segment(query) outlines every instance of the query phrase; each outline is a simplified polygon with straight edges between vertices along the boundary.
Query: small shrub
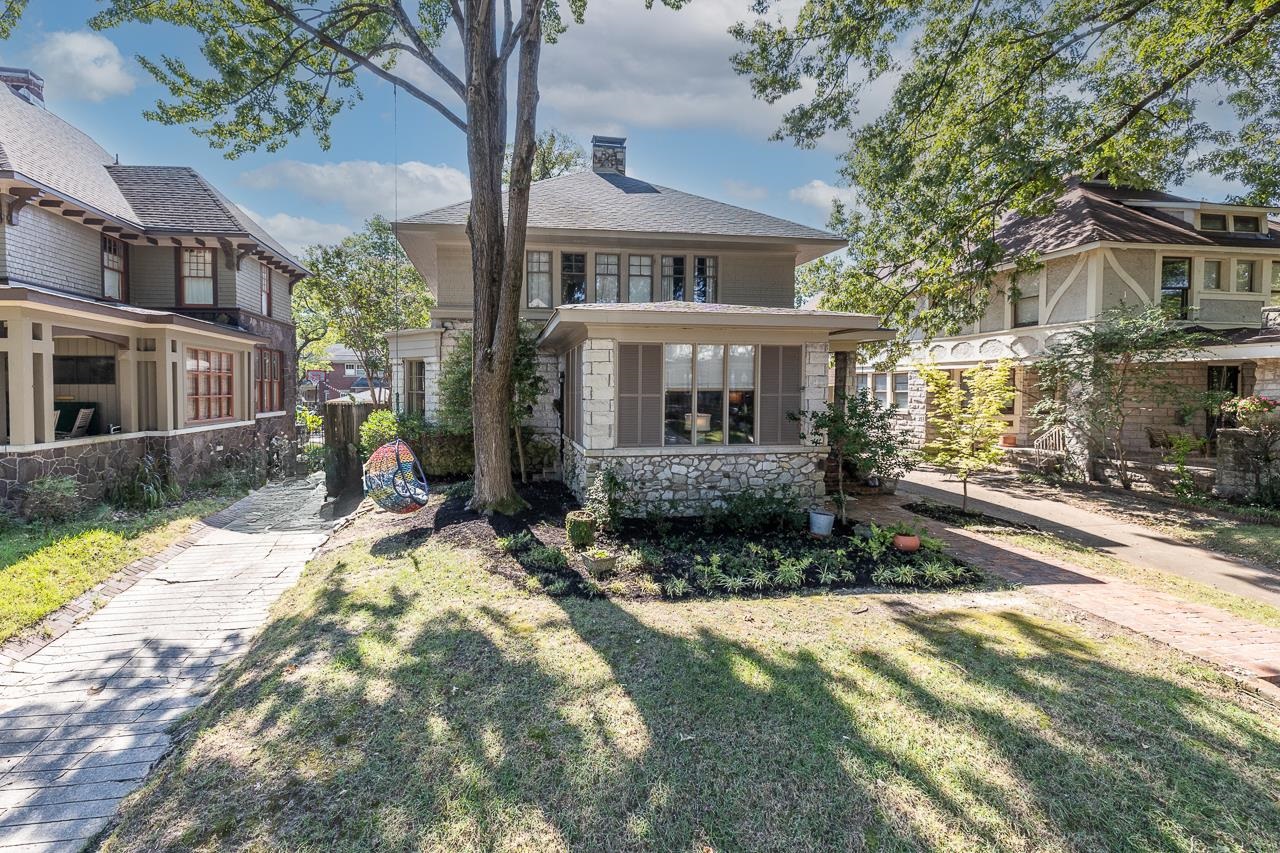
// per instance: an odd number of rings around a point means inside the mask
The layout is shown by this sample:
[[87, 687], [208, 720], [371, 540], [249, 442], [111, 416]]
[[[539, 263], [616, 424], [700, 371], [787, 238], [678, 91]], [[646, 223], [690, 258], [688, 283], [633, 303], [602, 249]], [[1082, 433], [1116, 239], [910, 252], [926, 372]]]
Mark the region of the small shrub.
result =
[[329, 459], [329, 449], [326, 445], [309, 443], [303, 446], [302, 457], [303, 473], [312, 473], [326, 469]]
[[593, 512], [586, 510], [570, 511], [566, 516], [565, 527], [569, 543], [575, 550], [582, 550], [591, 546], [595, 540], [597, 517]]
[[644, 560], [638, 551], [634, 549], [628, 549], [619, 555], [616, 566], [618, 570], [625, 573], [637, 573], [642, 571], [645, 567]]
[[447, 498], [453, 499], [470, 500], [474, 492], [474, 481], [470, 479], [451, 484], [445, 488], [444, 492]]
[[662, 586], [654, 579], [649, 575], [644, 575], [635, 580], [637, 591], [643, 595], [654, 596], [658, 596], [662, 594]]
[[523, 551], [533, 546], [535, 539], [529, 531], [525, 530], [516, 533], [509, 536], [500, 537], [496, 539], [496, 544], [499, 549], [509, 554]]
[[295, 422], [298, 427], [306, 433], [317, 433], [321, 431], [323, 427], [323, 419], [322, 415], [307, 408], [300, 406], [295, 409]]
[[704, 520], [709, 529], [728, 532], [750, 533], [800, 530], [804, 523], [803, 514], [799, 511], [797, 499], [790, 490], [777, 488], [758, 492], [739, 492], [726, 499], [722, 506], [713, 509], [704, 516]]
[[532, 547], [525, 551], [521, 558], [521, 563], [527, 569], [538, 572], [553, 573], [565, 570], [569, 564], [566, 555], [558, 549], [539, 544]]
[[921, 584], [928, 587], [944, 587], [957, 583], [964, 575], [964, 567], [944, 558], [931, 558], [918, 563]]
[[544, 582], [545, 591], [549, 596], [556, 597], [566, 596], [572, 592], [573, 588], [572, 582], [566, 578], [557, 578], [549, 582]]
[[108, 499], [114, 504], [123, 508], [141, 510], [156, 509], [177, 498], [181, 490], [170, 480], [166, 467], [161, 460], [147, 454], [141, 458], [131, 471], [113, 482], [107, 493]]
[[797, 588], [803, 585], [805, 578], [805, 560], [798, 558], [784, 558], [779, 564], [774, 574], [775, 581], [778, 586], [784, 588]]
[[375, 409], [368, 417], [360, 427], [359, 431], [361, 451], [366, 458], [380, 446], [401, 437], [400, 426], [400, 420], [394, 412], [388, 409]]
[[615, 466], [609, 463], [604, 463], [587, 489], [585, 509], [594, 515], [598, 529], [609, 531], [614, 530], [618, 522], [626, 513], [627, 496], [630, 490], [629, 485], [617, 474]]
[[884, 586], [896, 585], [901, 586], [910, 586], [918, 583], [921, 575], [920, 571], [915, 565], [905, 562], [900, 563], [886, 563], [873, 570], [871, 577], [873, 583]]
[[668, 580], [663, 586], [663, 590], [667, 597], [675, 599], [686, 597], [692, 592], [692, 588], [686, 579], [679, 577], [675, 577]]
[[26, 493], [22, 504], [24, 516], [33, 520], [51, 522], [59, 522], [67, 520], [76, 515], [82, 508], [77, 481], [71, 476], [47, 476], [34, 479], [26, 488]]

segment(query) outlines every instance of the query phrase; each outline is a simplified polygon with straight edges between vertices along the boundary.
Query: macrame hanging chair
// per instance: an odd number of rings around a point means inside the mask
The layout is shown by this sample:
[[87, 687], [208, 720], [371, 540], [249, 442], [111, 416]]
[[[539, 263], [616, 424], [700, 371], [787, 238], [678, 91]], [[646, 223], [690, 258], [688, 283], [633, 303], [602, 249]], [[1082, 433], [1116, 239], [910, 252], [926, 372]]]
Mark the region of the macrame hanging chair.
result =
[[419, 511], [428, 503], [429, 488], [415, 455], [404, 441], [397, 439], [377, 448], [365, 463], [363, 481], [365, 493], [380, 509], [399, 514], [407, 514]]

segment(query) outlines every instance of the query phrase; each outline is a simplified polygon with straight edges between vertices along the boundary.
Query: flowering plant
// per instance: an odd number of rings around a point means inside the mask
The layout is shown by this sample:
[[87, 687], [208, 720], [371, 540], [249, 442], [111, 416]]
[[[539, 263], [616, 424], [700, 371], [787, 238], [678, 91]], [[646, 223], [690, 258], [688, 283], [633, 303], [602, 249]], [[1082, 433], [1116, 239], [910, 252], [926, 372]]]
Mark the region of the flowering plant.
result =
[[1250, 427], [1255, 427], [1267, 416], [1280, 407], [1280, 400], [1254, 395], [1253, 396], [1233, 398], [1224, 402], [1220, 408], [1223, 414], [1234, 418], [1241, 426]]

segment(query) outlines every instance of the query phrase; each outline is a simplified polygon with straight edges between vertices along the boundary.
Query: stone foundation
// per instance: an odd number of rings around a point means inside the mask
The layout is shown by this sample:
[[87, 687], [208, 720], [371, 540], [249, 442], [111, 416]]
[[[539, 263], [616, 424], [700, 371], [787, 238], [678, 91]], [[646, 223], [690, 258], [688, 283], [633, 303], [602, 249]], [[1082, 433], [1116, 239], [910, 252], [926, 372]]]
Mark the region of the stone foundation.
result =
[[1247, 501], [1257, 497], [1259, 483], [1280, 477], [1280, 461], [1274, 463], [1270, 478], [1266, 473], [1258, 471], [1253, 449], [1259, 440], [1256, 433], [1239, 429], [1221, 429], [1216, 433], [1217, 449], [1217, 472], [1214, 487], [1215, 493], [1222, 497]]
[[648, 507], [675, 502], [674, 515], [698, 515], [709, 507], [722, 504], [727, 495], [787, 488], [803, 504], [810, 504], [825, 495], [823, 464], [828, 454], [827, 448], [738, 450], [698, 453], [667, 452], [642, 454], [588, 453], [571, 442], [565, 442], [564, 475], [566, 484], [580, 501], [585, 501], [587, 487], [604, 465], [612, 465], [615, 471], [632, 488], [627, 500], [640, 512]]

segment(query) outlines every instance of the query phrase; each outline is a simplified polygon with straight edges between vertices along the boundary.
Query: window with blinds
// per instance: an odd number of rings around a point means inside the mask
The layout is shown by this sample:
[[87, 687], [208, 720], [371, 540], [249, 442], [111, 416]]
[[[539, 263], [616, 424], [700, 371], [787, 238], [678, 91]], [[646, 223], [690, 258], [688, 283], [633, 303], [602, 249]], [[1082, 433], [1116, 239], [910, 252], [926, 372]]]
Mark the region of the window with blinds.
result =
[[582, 350], [580, 346], [568, 351], [565, 356], [565, 366], [562, 387], [562, 414], [563, 434], [581, 445], [582, 435], [583, 405], [581, 380], [582, 372]]
[[663, 407], [662, 402], [662, 368], [663, 348], [661, 344], [624, 344], [619, 346], [618, 399], [618, 445], [622, 447], [658, 446], [662, 444]]
[[788, 417], [788, 413], [800, 411], [802, 400], [802, 348], [798, 346], [761, 346], [760, 350], [759, 425], [759, 444], [798, 444], [800, 440], [800, 422]]

